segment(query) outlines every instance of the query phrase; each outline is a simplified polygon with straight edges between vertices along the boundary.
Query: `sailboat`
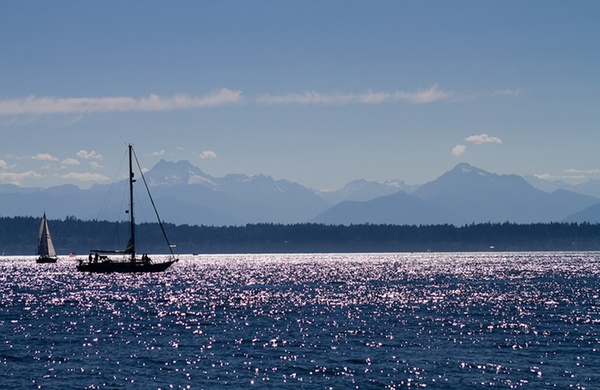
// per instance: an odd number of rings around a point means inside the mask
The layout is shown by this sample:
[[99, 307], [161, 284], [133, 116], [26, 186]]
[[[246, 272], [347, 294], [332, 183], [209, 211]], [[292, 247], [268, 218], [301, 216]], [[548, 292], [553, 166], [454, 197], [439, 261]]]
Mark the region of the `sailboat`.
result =
[[39, 230], [38, 237], [38, 247], [37, 251], [38, 257], [36, 261], [38, 263], [55, 263], [57, 260], [57, 255], [52, 241], [46, 216], [44, 212]]
[[[123, 273], [146, 272], [161, 272], [166, 270], [173, 264], [178, 261], [172, 250], [173, 246], [169, 244], [166, 234], [151, 196], [150, 199], [152, 204], [168, 248], [170, 253], [166, 260], [158, 261], [154, 261], [146, 254], [138, 257], [136, 253], [135, 238], [135, 224], [133, 202], [133, 190], [134, 176], [132, 158], [135, 154], [133, 150], [133, 146], [129, 143], [128, 147], [129, 155], [129, 213], [130, 235], [128, 243], [124, 250], [113, 250], [93, 249], [86, 260], [79, 260], [77, 266], [77, 270], [82, 272], [101, 273], [109, 273], [116, 272]], [[141, 169], [139, 170], [149, 195], [149, 190]], [[135, 159], [139, 168], [139, 163], [136, 155]], [[120, 259], [114, 257], [120, 255]]]

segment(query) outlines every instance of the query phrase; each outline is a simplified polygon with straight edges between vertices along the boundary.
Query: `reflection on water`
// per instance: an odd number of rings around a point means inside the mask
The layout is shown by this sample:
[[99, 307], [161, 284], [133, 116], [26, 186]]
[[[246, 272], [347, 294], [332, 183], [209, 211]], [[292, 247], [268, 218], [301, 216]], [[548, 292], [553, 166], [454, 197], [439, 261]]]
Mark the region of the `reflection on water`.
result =
[[338, 388], [423, 387], [463, 388], [467, 386], [600, 388], [599, 323], [600, 256], [596, 253], [490, 253], [428, 254], [352, 254], [185, 256], [165, 273], [96, 275], [76, 272], [74, 260], [62, 257], [57, 264], [36, 265], [34, 257], [0, 259], [0, 334], [0, 376], [6, 387], [115, 388], [202, 388], [297, 385]]

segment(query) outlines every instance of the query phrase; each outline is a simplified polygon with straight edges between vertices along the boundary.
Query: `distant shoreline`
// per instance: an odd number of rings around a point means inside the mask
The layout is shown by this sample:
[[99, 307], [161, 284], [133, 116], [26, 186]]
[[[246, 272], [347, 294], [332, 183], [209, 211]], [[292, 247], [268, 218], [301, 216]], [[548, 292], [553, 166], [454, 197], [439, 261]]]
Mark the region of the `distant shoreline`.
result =
[[[166, 224], [165, 229], [171, 243], [176, 245], [176, 252], [194, 254], [286, 253], [452, 252], [462, 252], [565, 251], [600, 251], [600, 224], [580, 223], [547, 223], [517, 224], [506, 222], [475, 224], [461, 226], [447, 225], [330, 225], [309, 223], [288, 225], [266, 223], [241, 226], [197, 226]], [[64, 220], [50, 220], [49, 224], [56, 249], [60, 256], [71, 253], [84, 254], [94, 247], [122, 248], [125, 244], [127, 224], [103, 221], [84, 221], [71, 217]], [[40, 218], [28, 217], [0, 217], [0, 252], [6, 256], [34, 254]], [[157, 224], [142, 223], [137, 227], [138, 253], [164, 253], [167, 249], [155, 243], [160, 241], [160, 231]], [[109, 232], [98, 237], [99, 232]]]

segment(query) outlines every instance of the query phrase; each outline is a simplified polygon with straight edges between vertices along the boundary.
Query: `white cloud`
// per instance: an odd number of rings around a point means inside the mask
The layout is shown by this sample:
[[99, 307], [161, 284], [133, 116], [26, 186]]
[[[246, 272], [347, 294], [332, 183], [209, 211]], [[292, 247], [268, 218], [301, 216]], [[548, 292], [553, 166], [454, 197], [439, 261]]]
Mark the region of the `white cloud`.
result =
[[65, 167], [68, 166], [73, 166], [80, 165], [80, 163], [77, 159], [71, 158], [67, 158], [61, 162], [61, 166]]
[[452, 150], [453, 157], [454, 156], [460, 156], [465, 153], [466, 149], [466, 146], [464, 145], [456, 145]]
[[470, 142], [475, 144], [492, 143], [496, 143], [501, 144], [502, 142], [503, 141], [496, 137], [492, 137], [487, 134], [481, 134], [477, 135], [472, 135], [466, 138], [465, 137], [465, 141]]
[[[172, 96], [161, 96], [154, 94], [144, 97], [119, 96], [111, 97], [76, 97], [72, 98], [40, 97], [33, 96], [22, 98], [0, 100], [0, 116], [40, 115], [55, 114], [79, 114], [76, 120], [80, 119], [82, 114], [100, 112], [155, 111], [165, 111], [212, 107], [239, 103], [243, 101], [242, 92], [224, 88], [200, 97], [183, 94]], [[259, 96], [255, 99], [255, 103], [261, 105], [337, 105], [360, 104], [379, 104], [403, 101], [413, 104], [426, 104], [448, 99], [461, 100], [478, 98], [482, 96], [476, 95], [468, 97], [457, 95], [453, 92], [440, 90], [436, 83], [427, 89], [420, 89], [416, 91], [404, 91], [400, 90], [385, 92], [347, 93], [324, 93], [313, 91], [309, 91], [299, 94], [272, 95], [268, 94]], [[519, 88], [492, 91], [491, 96], [518, 96], [527, 91]]]
[[58, 159], [48, 153], [39, 153], [32, 157], [32, 158], [36, 160], [45, 161], [57, 161]]
[[419, 90], [417, 93], [409, 94], [404, 93], [403, 99], [410, 101], [413, 103], [430, 103], [436, 101], [450, 98], [454, 94], [451, 92], [446, 92], [438, 90], [437, 83], [430, 88], [431, 89], [425, 90]]
[[162, 150], [154, 152], [153, 151], [152, 156], [158, 157], [163, 156], [166, 154], [165, 150]]
[[5, 170], [8, 166], [8, 165], [5, 160], [1, 159], [0, 160], [0, 169]]
[[109, 178], [101, 174], [95, 173], [91, 173], [87, 172], [89, 173], [69, 173], [62, 176], [60, 177], [67, 179], [72, 179], [82, 181], [104, 181], [109, 180]]
[[236, 103], [241, 101], [241, 91], [233, 91], [225, 88], [202, 97], [194, 97], [183, 94], [167, 97], [152, 94], [148, 97], [138, 98], [125, 96], [117, 97], [87, 98], [71, 98], [39, 97], [31, 96], [27, 98], [17, 99], [0, 100], [0, 116], [30, 115], [61, 114], [101, 112], [150, 111], [163, 111], [209, 107]]
[[207, 150], [209, 151], [204, 151], [200, 153], [200, 157], [203, 159], [212, 159], [217, 158], [217, 154], [213, 151]]
[[[497, 137], [490, 136], [487, 134], [481, 134], [477, 135], [472, 135], [465, 138], [465, 141], [478, 145], [486, 143], [494, 143], [501, 144], [502, 140]], [[466, 151], [466, 145], [459, 144], [455, 146], [452, 150], [452, 154], [455, 156], [459, 156], [463, 155]]]
[[272, 95], [265, 95], [259, 96], [256, 100], [256, 104], [267, 105], [288, 105], [292, 104], [307, 105], [336, 105], [359, 104], [371, 104], [390, 103], [400, 101], [405, 101], [415, 104], [420, 104], [429, 103], [450, 98], [454, 94], [439, 90], [437, 85], [433, 85], [432, 87], [426, 90], [419, 90], [415, 92], [396, 91], [390, 92], [369, 92], [361, 94], [326, 94], [313, 91], [308, 91], [302, 94]]
[[104, 168], [104, 166], [100, 164], [96, 161], [92, 161], [91, 160], [90, 165], [93, 169], [99, 169]]
[[572, 184], [581, 183], [587, 179], [586, 175], [582, 174], [560, 175], [555, 175], [548, 173], [542, 174], [534, 174], [535, 177], [542, 180], [551, 181], [565, 181]]
[[507, 96], [514, 97], [519, 96], [525, 92], [527, 92], [526, 91], [520, 88], [516, 89], [512, 89], [498, 90], [493, 92], [491, 96]]
[[600, 173], [600, 169], [590, 169], [586, 170], [570, 169], [566, 169], [565, 172], [571, 174], [596, 174]]
[[0, 172], [0, 183], [19, 185], [21, 185], [23, 179], [30, 178], [41, 178], [41, 175], [33, 171], [26, 171], [28, 172], [20, 173], [4, 172]]
[[102, 155], [98, 154], [94, 151], [93, 150], [89, 152], [85, 150], [80, 150], [77, 154], [78, 157], [85, 159], [102, 159]]
[[551, 174], [547, 173], [543, 174], [534, 174], [533, 176], [539, 179], [544, 180], [548, 180], [548, 181], [556, 179], [556, 177]]

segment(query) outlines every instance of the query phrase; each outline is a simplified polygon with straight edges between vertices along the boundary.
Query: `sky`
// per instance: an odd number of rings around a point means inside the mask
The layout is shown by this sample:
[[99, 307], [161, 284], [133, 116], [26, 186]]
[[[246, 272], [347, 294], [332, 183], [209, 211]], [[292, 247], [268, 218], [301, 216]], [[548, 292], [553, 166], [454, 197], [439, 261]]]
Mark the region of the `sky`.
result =
[[424, 184], [463, 162], [497, 174], [536, 175], [545, 179], [576, 181], [600, 178], [600, 1], [279, 1], [41, 1], [3, 0], [0, 6], [0, 183], [39, 188], [71, 183], [85, 189], [96, 183], [111, 183], [130, 142], [146, 169], [163, 159], [171, 161], [187, 160], [206, 173], [218, 177], [233, 173], [251, 175], [262, 174], [322, 190], [335, 190], [355, 179], [378, 181], [400, 179], [409, 184]]

